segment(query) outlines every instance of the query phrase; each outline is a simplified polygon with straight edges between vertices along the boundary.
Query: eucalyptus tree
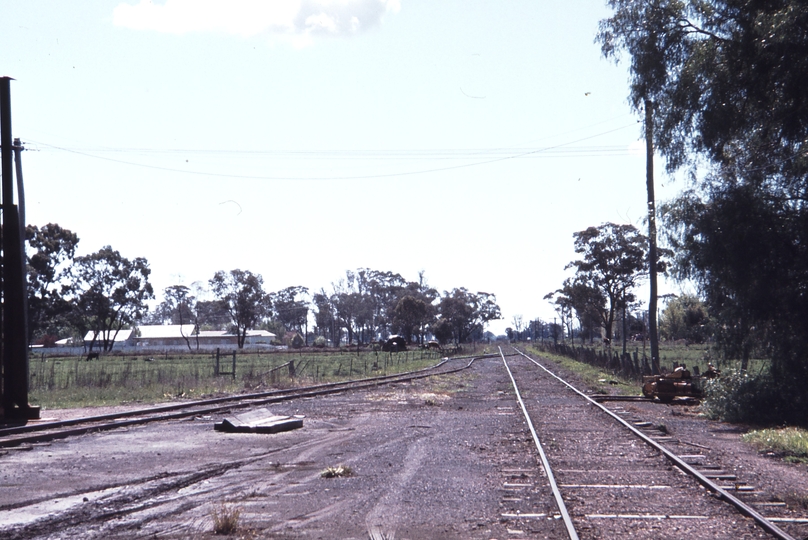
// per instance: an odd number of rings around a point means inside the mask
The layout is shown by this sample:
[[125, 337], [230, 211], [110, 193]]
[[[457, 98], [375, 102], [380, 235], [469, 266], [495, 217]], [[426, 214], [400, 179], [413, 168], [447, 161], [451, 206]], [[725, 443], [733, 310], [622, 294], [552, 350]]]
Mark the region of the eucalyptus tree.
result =
[[256, 328], [263, 318], [268, 314], [271, 304], [268, 296], [263, 289], [263, 279], [261, 275], [244, 270], [234, 269], [229, 272], [221, 271], [216, 272], [209, 282], [212, 292], [222, 304], [227, 307], [238, 337], [237, 341], [239, 349], [243, 348], [248, 330]]
[[339, 343], [339, 338], [336, 325], [336, 316], [334, 307], [330, 296], [322, 287], [321, 290], [313, 295], [312, 300], [315, 309], [314, 316], [316, 332], [319, 336], [327, 337], [335, 345]]
[[678, 274], [697, 281], [728, 355], [741, 357], [745, 368], [753, 344], [764, 345], [772, 361], [771, 374], [779, 381], [805, 380], [808, 373], [808, 294], [801, 293], [808, 288], [808, 123], [808, 4], [801, 0], [751, 2], [744, 0], [609, 0], [614, 15], [602, 22], [598, 38], [605, 56], [617, 59], [625, 52], [630, 62], [630, 102], [638, 112], [646, 100], [654, 101], [655, 122], [654, 143], [666, 160], [669, 171], [688, 166], [696, 180], [693, 187], [667, 206], [666, 220], [669, 239], [678, 251]]
[[431, 320], [433, 311], [432, 306], [423, 299], [410, 295], [406, 295], [399, 300], [393, 311], [393, 330], [409, 342], [413, 341], [413, 336], [418, 336], [419, 329]]
[[[198, 313], [196, 309], [197, 299], [191, 292], [190, 287], [183, 285], [173, 285], [164, 289], [164, 303], [165, 309], [171, 316], [171, 323], [180, 325], [180, 332], [189, 350], [192, 350], [191, 341], [191, 336], [196, 330], [197, 338], [197, 349], [199, 345], [198, 341]], [[185, 332], [186, 325], [193, 325], [192, 332]]]
[[[578, 321], [581, 332], [581, 339], [584, 340], [584, 335], [588, 335], [591, 340], [594, 330], [605, 327], [608, 321], [608, 311], [606, 307], [606, 298], [602, 290], [578, 276], [578, 278], [566, 278], [561, 288], [544, 296], [546, 300], [551, 300], [562, 321], [562, 325], [570, 324], [573, 314]], [[569, 336], [572, 336], [571, 327]]]
[[439, 315], [435, 327], [435, 335], [445, 337], [449, 332], [456, 343], [466, 342], [475, 339], [482, 339], [485, 325], [489, 321], [501, 318], [501, 313], [494, 294], [483, 292], [473, 293], [462, 287], [444, 293], [437, 307]]
[[148, 279], [151, 272], [147, 260], [141, 257], [129, 260], [107, 245], [96, 253], [75, 258], [72, 270], [73, 280], [72, 323], [81, 332], [92, 331], [94, 336], [90, 346], [91, 350], [99, 337], [103, 350], [108, 351], [112, 349], [116, 337], [122, 328], [141, 319], [148, 310], [147, 300], [154, 298], [153, 288]]
[[75, 233], [56, 224], [50, 223], [40, 227], [29, 224], [26, 228], [28, 292], [28, 322], [29, 342], [46, 334], [56, 336], [65, 332], [69, 325], [68, 316], [71, 310], [71, 305], [68, 301], [71, 283], [70, 276], [70, 268], [73, 262], [79, 239]]
[[671, 300], [662, 313], [660, 328], [665, 338], [673, 340], [684, 339], [692, 343], [703, 343], [711, 336], [711, 326], [708, 313], [705, 305], [697, 296], [685, 294]]
[[605, 223], [597, 227], [591, 227], [573, 234], [575, 252], [583, 257], [570, 263], [565, 268], [575, 268], [575, 275], [571, 283], [566, 283], [569, 305], [586, 313], [591, 312], [597, 313], [603, 326], [605, 337], [610, 343], [612, 338], [613, 326], [617, 310], [626, 303], [633, 300], [632, 290], [645, 275], [648, 239], [632, 225], [624, 224]]
[[271, 302], [273, 315], [282, 323], [285, 328], [294, 330], [307, 335], [308, 322], [309, 304], [308, 298], [309, 294], [308, 288], [301, 286], [291, 286], [270, 294], [269, 295]]

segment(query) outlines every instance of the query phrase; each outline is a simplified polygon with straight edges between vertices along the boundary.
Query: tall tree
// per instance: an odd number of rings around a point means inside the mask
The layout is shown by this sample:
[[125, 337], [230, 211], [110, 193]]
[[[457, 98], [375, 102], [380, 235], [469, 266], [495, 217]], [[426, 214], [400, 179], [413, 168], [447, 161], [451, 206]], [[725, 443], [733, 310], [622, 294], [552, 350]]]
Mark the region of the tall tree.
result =
[[129, 260], [108, 245], [97, 252], [83, 257], [76, 257], [73, 272], [75, 279], [75, 293], [73, 325], [82, 332], [93, 331], [92, 349], [97, 339], [100, 339], [103, 350], [108, 351], [112, 349], [115, 338], [123, 326], [133, 323], [143, 317], [148, 310], [146, 302], [154, 297], [152, 285], [148, 281], [150, 270], [147, 260], [141, 257]]
[[624, 51], [630, 58], [630, 101], [639, 113], [646, 98], [654, 101], [660, 129], [654, 133], [656, 146], [668, 160], [668, 167], [674, 169], [704, 156], [719, 166], [732, 167], [763, 180], [768, 176], [803, 178], [808, 163], [804, 159], [808, 121], [807, 85], [808, 75], [808, 7], [802, 0], [775, 0], [759, 2], [739, 0], [609, 0], [614, 15], [601, 22], [598, 38], [605, 56], [618, 60]]
[[582, 341], [587, 334], [591, 339], [594, 329], [605, 328], [608, 321], [608, 312], [606, 298], [603, 291], [580, 277], [576, 278], [567, 278], [563, 283], [562, 288], [548, 294], [544, 298], [552, 301], [564, 325], [573, 312], [578, 320]]
[[227, 330], [231, 322], [231, 317], [228, 303], [221, 300], [197, 300], [195, 306], [194, 315], [197, 325], [200, 330]]
[[[449, 292], [445, 292], [438, 306], [439, 317], [435, 327], [440, 329], [441, 334], [445, 335], [446, 329], [450, 327], [452, 336], [456, 343], [466, 342], [475, 337], [482, 339], [485, 324], [490, 321], [501, 318], [500, 308], [496, 303], [496, 297], [492, 294], [483, 292], [473, 293], [462, 287]], [[434, 335], [438, 335], [437, 329]]]
[[523, 327], [523, 316], [520, 314], [512, 316], [512, 320], [515, 331], [515, 335], [517, 340], [523, 339], [521, 335]]
[[[638, 283], [644, 274], [645, 269], [647, 238], [631, 225], [619, 225], [612, 223], [605, 223], [598, 227], [590, 227], [583, 231], [574, 233], [575, 243], [575, 252], [582, 255], [581, 259], [569, 263], [566, 268], [575, 268], [574, 282], [581, 291], [599, 291], [605, 299], [603, 306], [599, 312], [602, 321], [606, 339], [611, 341], [616, 311], [627, 301], [633, 300], [631, 291]], [[590, 299], [589, 307], [594, 310], [597, 306], [598, 297], [593, 295]]]
[[693, 343], [703, 343], [710, 337], [711, 331], [709, 318], [706, 307], [700, 299], [693, 295], [686, 294], [670, 300], [662, 314], [661, 319], [660, 329], [664, 337], [672, 340], [683, 339]]
[[[164, 291], [165, 298], [164, 302], [172, 315], [171, 323], [180, 325], [180, 332], [187, 345], [188, 349], [192, 351], [191, 340], [191, 335], [195, 330], [198, 336], [198, 326], [196, 306], [196, 297], [191, 294], [191, 289], [184, 285], [175, 285], [167, 287]], [[186, 325], [193, 325], [194, 327], [191, 333], [186, 333], [184, 329]], [[197, 348], [199, 344], [197, 338]]]
[[[788, 383], [808, 377], [808, 295], [802, 293], [808, 286], [808, 72], [808, 4], [800, 0], [747, 1], [743, 0], [610, 0], [614, 15], [602, 22], [599, 37], [605, 55], [618, 59], [624, 51], [631, 61], [631, 102], [639, 112], [643, 98], [654, 100], [657, 127], [653, 139], [671, 171], [687, 164], [694, 170], [695, 186], [669, 205], [664, 219], [673, 244], [679, 249], [679, 273], [698, 282], [727, 354], [741, 359], [745, 368], [753, 344], [765, 344], [774, 378]], [[695, 172], [699, 164], [707, 170]]]
[[339, 337], [337, 334], [335, 309], [331, 301], [331, 297], [325, 290], [321, 288], [320, 292], [314, 294], [312, 299], [315, 309], [314, 317], [317, 334], [327, 338], [336, 346], [339, 342]]
[[808, 252], [806, 228], [808, 224], [808, 211], [801, 216], [759, 196], [756, 189], [747, 184], [714, 192], [708, 201], [690, 192], [666, 207], [666, 214], [671, 224], [670, 235], [680, 254], [678, 270], [683, 277], [692, 277], [698, 283], [710, 314], [715, 321], [715, 339], [727, 357], [741, 359], [741, 370], [746, 370], [753, 351], [757, 345], [771, 353], [773, 373], [787, 380], [803, 372], [808, 376], [808, 365], [803, 354], [808, 354], [808, 296], [802, 292], [808, 285]]
[[285, 328], [294, 330], [307, 335], [307, 330], [309, 307], [309, 303], [307, 299], [308, 294], [308, 288], [301, 286], [292, 286], [270, 294], [270, 298], [274, 314]]
[[398, 301], [394, 310], [393, 319], [393, 329], [408, 341], [413, 341], [413, 336], [417, 334], [419, 328], [430, 320], [432, 315], [431, 305], [426, 302], [421, 298], [417, 298], [411, 295], [406, 295]]
[[29, 343], [45, 334], [58, 335], [65, 331], [67, 322], [65, 318], [70, 312], [71, 306], [67, 299], [70, 287], [69, 270], [74, 258], [79, 239], [76, 234], [56, 224], [50, 223], [40, 228], [32, 225], [26, 226], [26, 240], [29, 252], [27, 257], [28, 267], [28, 289]]
[[246, 340], [247, 331], [256, 327], [264, 316], [268, 313], [270, 306], [268, 295], [263, 291], [263, 279], [261, 275], [238, 269], [234, 269], [229, 272], [221, 271], [216, 272], [209, 282], [213, 293], [228, 309], [238, 337], [238, 348], [242, 349]]

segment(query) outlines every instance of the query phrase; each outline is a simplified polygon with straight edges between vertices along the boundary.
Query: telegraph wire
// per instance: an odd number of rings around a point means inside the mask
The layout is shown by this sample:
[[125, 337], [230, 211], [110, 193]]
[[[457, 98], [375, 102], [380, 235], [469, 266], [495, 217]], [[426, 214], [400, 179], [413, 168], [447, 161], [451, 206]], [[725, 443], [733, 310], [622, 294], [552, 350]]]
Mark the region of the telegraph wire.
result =
[[91, 154], [86, 152], [32, 140], [26, 141], [58, 150], [90, 158], [149, 169], [211, 177], [244, 179], [249, 180], [286, 180], [319, 181], [358, 180], [390, 178], [419, 175], [474, 167], [521, 158], [550, 151], [619, 131], [636, 125], [636, 121], [632, 123], [607, 131], [556, 145], [509, 155], [487, 160], [464, 164], [411, 171], [367, 175], [302, 177], [282, 176], [242, 175], [189, 170], [145, 164]]

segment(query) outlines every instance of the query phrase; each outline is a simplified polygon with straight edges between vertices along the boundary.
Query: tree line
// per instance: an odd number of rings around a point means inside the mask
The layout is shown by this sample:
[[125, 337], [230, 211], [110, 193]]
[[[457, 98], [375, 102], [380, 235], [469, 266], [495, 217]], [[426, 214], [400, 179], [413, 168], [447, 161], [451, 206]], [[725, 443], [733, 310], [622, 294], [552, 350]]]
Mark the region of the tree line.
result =
[[[672, 276], [695, 283], [710, 319], [716, 346], [726, 359], [740, 359], [741, 371], [728, 401], [745, 420], [804, 423], [808, 417], [808, 392], [804, 383], [808, 378], [808, 103], [808, 4], [801, 0], [774, 0], [754, 2], [743, 0], [608, 0], [613, 15], [601, 22], [597, 39], [606, 58], [629, 61], [629, 101], [636, 113], [652, 113], [654, 128], [647, 126], [656, 151], [665, 159], [668, 172], [683, 171], [689, 176], [688, 186], [680, 195], [660, 207], [663, 228], [659, 231], [673, 251]], [[766, 359], [766, 369], [754, 376], [746, 375], [751, 357]], [[700, 309], [682, 308], [697, 320]]]
[[119, 330], [138, 324], [168, 324], [189, 325], [195, 329], [184, 336], [189, 349], [198, 348], [198, 330], [226, 330], [238, 336], [238, 347], [243, 348], [248, 330], [263, 329], [282, 337], [289, 331], [318, 338], [318, 344], [366, 344], [396, 333], [410, 342], [421, 343], [432, 337], [443, 343], [483, 340], [486, 322], [502, 317], [494, 294], [482, 292], [473, 293], [462, 287], [440, 293], [428, 284], [422, 271], [416, 281], [407, 281], [400, 274], [364, 268], [348, 272], [328, 288], [311, 291], [305, 286], [291, 286], [275, 292], [267, 292], [261, 275], [245, 270], [218, 271], [206, 282], [169, 286], [163, 292], [163, 300], [151, 311], [148, 302], [156, 297], [149, 279], [151, 270], [145, 258], [128, 259], [109, 246], [87, 256], [75, 256], [79, 238], [75, 233], [56, 224], [48, 224], [40, 228], [29, 224], [26, 231], [29, 309], [29, 342], [51, 346], [60, 338], [72, 337], [80, 342], [90, 331], [94, 337], [90, 346], [109, 351]]

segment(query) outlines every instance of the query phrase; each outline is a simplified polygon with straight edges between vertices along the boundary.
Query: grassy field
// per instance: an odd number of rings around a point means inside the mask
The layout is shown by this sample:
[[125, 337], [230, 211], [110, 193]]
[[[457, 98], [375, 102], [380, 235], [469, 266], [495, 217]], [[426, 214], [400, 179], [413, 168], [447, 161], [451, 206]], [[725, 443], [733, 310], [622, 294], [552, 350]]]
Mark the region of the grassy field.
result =
[[[259, 391], [266, 389], [361, 378], [413, 370], [433, 365], [438, 362], [441, 355], [433, 351], [414, 350], [393, 354], [373, 351], [333, 352], [305, 350], [300, 352], [237, 353], [234, 376], [232, 352], [220, 356], [217, 376], [215, 354], [197, 354], [107, 355], [98, 360], [86, 361], [81, 357], [34, 356], [30, 361], [30, 403], [51, 409], [58, 408], [157, 402], [179, 399], [196, 399], [224, 394]], [[291, 361], [294, 365], [294, 377], [288, 368]]]

